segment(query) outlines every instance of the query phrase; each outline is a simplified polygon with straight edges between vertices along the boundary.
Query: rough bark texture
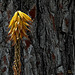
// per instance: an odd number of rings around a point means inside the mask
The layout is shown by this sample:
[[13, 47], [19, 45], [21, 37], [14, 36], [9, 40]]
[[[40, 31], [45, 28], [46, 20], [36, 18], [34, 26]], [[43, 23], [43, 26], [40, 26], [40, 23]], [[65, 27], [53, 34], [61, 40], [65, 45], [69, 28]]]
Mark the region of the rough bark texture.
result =
[[25, 42], [24, 40], [21, 44], [21, 61], [22, 65], [21, 69], [22, 69], [21, 75], [75, 75], [75, 40], [75, 0], [0, 0], [0, 75], [13, 75], [13, 73], [14, 73], [12, 68], [14, 59], [14, 47], [11, 46], [11, 42], [9, 40], [7, 44], [7, 36], [8, 30], [7, 32], [7, 27], [11, 18], [13, 15], [15, 11], [20, 10], [28, 14], [29, 10], [35, 5], [36, 5], [36, 16], [31, 28], [31, 34], [29, 33], [31, 39], [31, 43], [28, 49], [26, 51], [25, 48]]

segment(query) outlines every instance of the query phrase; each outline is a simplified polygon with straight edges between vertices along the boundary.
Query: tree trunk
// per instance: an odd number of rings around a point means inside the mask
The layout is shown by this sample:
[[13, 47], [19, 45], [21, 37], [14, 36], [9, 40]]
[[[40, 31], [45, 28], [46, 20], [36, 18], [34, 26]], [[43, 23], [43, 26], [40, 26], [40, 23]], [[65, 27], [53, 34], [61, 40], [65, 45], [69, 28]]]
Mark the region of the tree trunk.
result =
[[12, 68], [14, 59], [14, 46], [13, 48], [11, 44], [13, 42], [8, 41], [8, 44], [7, 41], [7, 36], [8, 30], [7, 32], [7, 27], [11, 18], [13, 15], [15, 11], [20, 10], [28, 14], [32, 7], [35, 6], [36, 8], [36, 16], [33, 23], [31, 27], [31, 33], [28, 33], [31, 40], [31, 42], [30, 46], [29, 46], [26, 51], [26, 45], [24, 41], [22, 41], [21, 46], [21, 52], [20, 50], [21, 56], [21, 64], [22, 62], [21, 69], [21, 75], [75, 75], [75, 40], [75, 8], [75, 1], [73, 0], [6, 0], [0, 0], [0, 75], [13, 75], [14, 73]]

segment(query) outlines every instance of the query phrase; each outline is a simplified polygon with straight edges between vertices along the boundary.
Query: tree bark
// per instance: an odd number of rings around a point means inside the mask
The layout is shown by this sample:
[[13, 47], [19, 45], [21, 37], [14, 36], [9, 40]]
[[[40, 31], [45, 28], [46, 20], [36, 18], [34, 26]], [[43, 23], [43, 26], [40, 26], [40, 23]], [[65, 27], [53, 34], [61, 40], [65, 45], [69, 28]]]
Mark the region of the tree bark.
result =
[[21, 75], [75, 75], [75, 40], [75, 8], [75, 1], [73, 0], [12, 0], [0, 0], [0, 75], [13, 75], [13, 73], [14, 73], [12, 68], [14, 59], [14, 49], [11, 45], [11, 43], [9, 40], [7, 44], [7, 36], [8, 30], [7, 32], [7, 27], [11, 18], [13, 15], [15, 11], [20, 10], [28, 14], [32, 7], [35, 5], [36, 9], [36, 16], [33, 23], [31, 27], [31, 33], [28, 33], [31, 40], [31, 43], [27, 50], [26, 50], [25, 46], [26, 47], [25, 41], [22, 41], [21, 46], [21, 61], [22, 65], [21, 69], [22, 69]]

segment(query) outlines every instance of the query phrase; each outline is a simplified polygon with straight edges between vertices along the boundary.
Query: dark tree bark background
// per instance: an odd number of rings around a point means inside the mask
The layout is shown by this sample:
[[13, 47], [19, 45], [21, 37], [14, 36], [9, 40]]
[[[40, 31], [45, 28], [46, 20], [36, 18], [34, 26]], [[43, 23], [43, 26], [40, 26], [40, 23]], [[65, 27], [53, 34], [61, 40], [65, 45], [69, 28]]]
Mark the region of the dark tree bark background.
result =
[[[31, 40], [31, 43], [27, 49], [26, 51], [26, 45], [24, 40], [21, 44], [21, 56], [22, 70], [21, 75], [75, 75], [75, 40], [75, 0], [0, 0], [0, 75], [13, 75], [13, 71], [12, 67], [14, 58], [14, 47], [12, 47], [11, 43], [9, 40], [7, 44], [7, 33], [8, 35], [7, 27], [11, 18], [13, 15], [15, 11], [20, 10], [28, 14], [29, 14], [29, 12], [35, 5], [36, 9], [36, 15], [33, 23], [31, 27], [31, 33], [28, 33]], [[34, 13], [33, 15], [35, 15]]]

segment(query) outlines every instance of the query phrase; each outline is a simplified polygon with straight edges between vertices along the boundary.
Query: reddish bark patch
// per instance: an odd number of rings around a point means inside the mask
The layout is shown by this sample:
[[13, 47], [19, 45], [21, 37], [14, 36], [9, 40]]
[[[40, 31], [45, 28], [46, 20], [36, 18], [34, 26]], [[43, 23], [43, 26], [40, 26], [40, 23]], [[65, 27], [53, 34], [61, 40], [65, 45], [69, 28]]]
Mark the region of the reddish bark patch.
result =
[[52, 17], [53, 21], [53, 29], [56, 30], [55, 25], [54, 16]]
[[28, 57], [26, 56], [25, 54], [24, 58]]
[[62, 71], [61, 73], [56, 74], [58, 75], [63, 75]]
[[40, 61], [36, 62], [37, 65], [41, 64], [40, 63]]
[[8, 25], [10, 22], [11, 21], [8, 21]]
[[3, 56], [4, 65], [5, 64], [7, 64], [6, 59], [7, 61], [6, 56]]
[[50, 20], [52, 21], [53, 25], [53, 29], [56, 30], [55, 25], [54, 17], [50, 12]]
[[0, 71], [5, 72], [6, 71], [6, 67], [5, 67]]
[[50, 13], [49, 17], [50, 15], [50, 19], [52, 19], [52, 15]]
[[68, 26], [69, 23], [68, 19], [65, 19], [66, 26]]
[[53, 52], [52, 54], [52, 58], [54, 61], [56, 57], [55, 56]]
[[31, 43], [30, 40], [25, 40], [26, 46], [25, 50], [26, 49], [27, 50]]
[[49, 48], [48, 53], [50, 53], [50, 49]]
[[60, 2], [59, 7], [59, 8], [63, 9], [63, 6]]
[[30, 15], [32, 19], [34, 19], [36, 15], [36, 6], [32, 6], [34, 7], [29, 11], [29, 15]]

